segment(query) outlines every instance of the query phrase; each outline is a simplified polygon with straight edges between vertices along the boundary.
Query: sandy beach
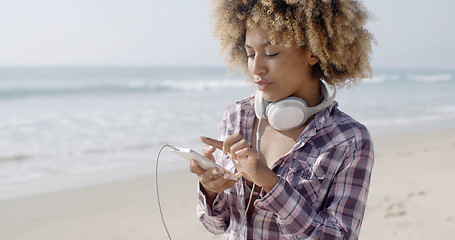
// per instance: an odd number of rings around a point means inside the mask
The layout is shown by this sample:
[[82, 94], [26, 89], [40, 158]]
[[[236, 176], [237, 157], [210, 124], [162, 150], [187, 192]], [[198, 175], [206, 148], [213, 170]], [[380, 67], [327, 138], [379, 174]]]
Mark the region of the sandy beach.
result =
[[[451, 172], [455, 169], [455, 130], [399, 134], [374, 138], [376, 157], [367, 209], [361, 233], [360, 239], [455, 239], [455, 209], [451, 204], [455, 202], [454, 179]], [[22, 197], [0, 201], [0, 240], [32, 240], [55, 239], [80, 240], [84, 239], [111, 240], [135, 240], [166, 239], [165, 232], [160, 220], [156, 197], [154, 176], [143, 177], [48, 193]], [[168, 227], [173, 239], [220, 239], [220, 236], [214, 236], [207, 232], [199, 222], [195, 214], [197, 178], [187, 171], [179, 171], [159, 175], [162, 205]]]

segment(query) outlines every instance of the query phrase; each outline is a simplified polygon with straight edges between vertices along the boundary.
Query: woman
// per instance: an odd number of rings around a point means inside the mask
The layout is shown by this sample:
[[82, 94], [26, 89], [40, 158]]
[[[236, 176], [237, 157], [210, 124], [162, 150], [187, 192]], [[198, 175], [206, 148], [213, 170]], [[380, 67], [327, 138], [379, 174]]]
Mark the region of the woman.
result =
[[[373, 161], [373, 149], [370, 135], [365, 127], [338, 109], [338, 104], [328, 94], [324, 84], [341, 87], [371, 75], [369, 57], [371, 50], [372, 35], [364, 28], [368, 15], [362, 4], [353, 0], [340, 1], [284, 0], [280, 1], [240, 0], [215, 0], [215, 33], [221, 40], [222, 49], [228, 53], [228, 62], [234, 67], [240, 67], [246, 71], [258, 89], [257, 93], [233, 104], [226, 110], [218, 140], [205, 137], [200, 138], [207, 145], [202, 154], [241, 177], [238, 181], [229, 180], [230, 174], [220, 174], [218, 169], [202, 170], [194, 160], [189, 169], [199, 177], [200, 183], [198, 214], [205, 227], [211, 232], [217, 234], [224, 233], [224, 239], [357, 239], [365, 209]], [[307, 116], [300, 116], [301, 123], [294, 124], [297, 110], [282, 114], [288, 106], [279, 107], [281, 103], [293, 100], [306, 105], [301, 107]], [[282, 121], [292, 122], [291, 126], [281, 126]]]

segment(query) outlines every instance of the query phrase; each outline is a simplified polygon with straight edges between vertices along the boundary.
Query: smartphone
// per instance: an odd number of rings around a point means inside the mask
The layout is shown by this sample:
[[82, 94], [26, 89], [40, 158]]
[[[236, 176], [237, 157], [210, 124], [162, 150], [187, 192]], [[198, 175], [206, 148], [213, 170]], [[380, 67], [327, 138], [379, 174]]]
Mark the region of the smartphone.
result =
[[209, 159], [205, 157], [193, 150], [189, 149], [174, 147], [172, 147], [171, 150], [173, 152], [188, 160], [189, 161], [195, 160], [197, 161], [199, 166], [205, 170], [207, 170], [211, 168], [216, 168], [220, 171], [220, 175], [226, 173], [230, 173], [230, 177], [229, 179], [237, 181], [238, 179], [234, 174]]

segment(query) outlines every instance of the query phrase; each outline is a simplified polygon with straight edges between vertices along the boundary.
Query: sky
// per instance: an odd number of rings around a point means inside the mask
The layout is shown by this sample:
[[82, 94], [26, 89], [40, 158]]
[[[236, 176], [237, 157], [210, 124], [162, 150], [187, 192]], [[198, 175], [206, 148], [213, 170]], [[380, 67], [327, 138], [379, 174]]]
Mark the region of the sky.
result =
[[[219, 51], [219, 42], [212, 35], [209, 0], [174, 0], [170, 1], [158, 0], [0, 0], [0, 66], [85, 66], [89, 65], [102, 66], [223, 66], [224, 58]], [[373, 49], [372, 66], [377, 69], [455, 69], [455, 26], [455, 14], [450, 13], [455, 7], [455, 0], [363, 0], [365, 5], [376, 18], [368, 24], [368, 28], [375, 36], [377, 43]]]

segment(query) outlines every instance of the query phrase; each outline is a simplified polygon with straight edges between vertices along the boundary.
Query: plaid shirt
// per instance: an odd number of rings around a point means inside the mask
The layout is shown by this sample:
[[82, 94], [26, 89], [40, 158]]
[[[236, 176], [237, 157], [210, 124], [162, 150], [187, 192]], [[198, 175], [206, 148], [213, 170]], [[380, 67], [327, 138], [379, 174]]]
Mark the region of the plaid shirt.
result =
[[[316, 114], [303, 131], [291, 150], [284, 156], [276, 161], [271, 169], [281, 178], [275, 187], [265, 195], [263, 191], [254, 203], [255, 210], [251, 218], [247, 222], [247, 227], [239, 227], [246, 209], [245, 196], [245, 179], [240, 180], [232, 187], [218, 194], [212, 206], [207, 206], [204, 194], [199, 190], [198, 216], [205, 227], [214, 234], [224, 233], [224, 239], [233, 239], [241, 228], [238, 239], [357, 239], [358, 237], [365, 209], [374, 157], [371, 138], [367, 129], [337, 108], [338, 103], [334, 102], [329, 108]], [[239, 132], [251, 143], [253, 133], [254, 111], [254, 96], [250, 96], [230, 106], [225, 112], [219, 138], [221, 140], [230, 135]], [[218, 150], [215, 157], [217, 162], [228, 170], [235, 171], [234, 166], [230, 159]]]

